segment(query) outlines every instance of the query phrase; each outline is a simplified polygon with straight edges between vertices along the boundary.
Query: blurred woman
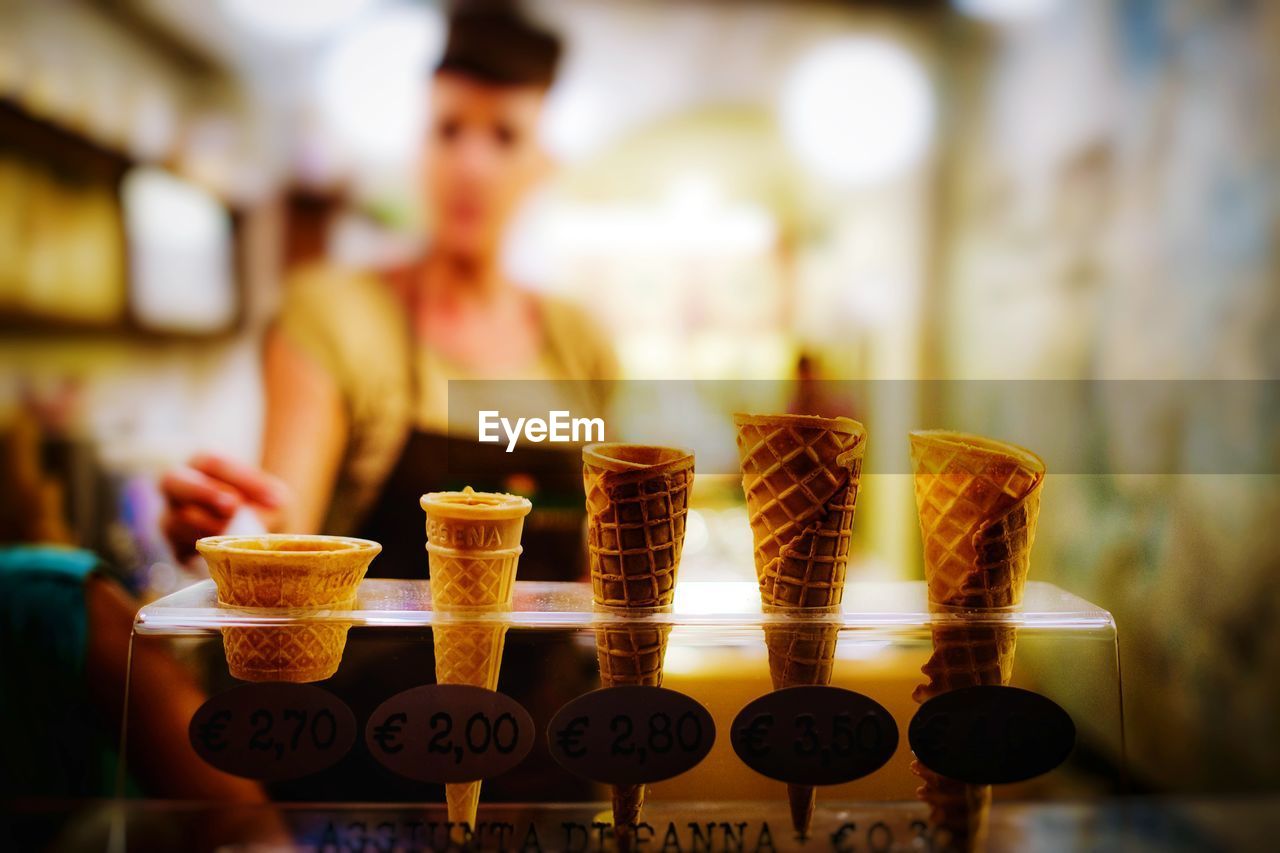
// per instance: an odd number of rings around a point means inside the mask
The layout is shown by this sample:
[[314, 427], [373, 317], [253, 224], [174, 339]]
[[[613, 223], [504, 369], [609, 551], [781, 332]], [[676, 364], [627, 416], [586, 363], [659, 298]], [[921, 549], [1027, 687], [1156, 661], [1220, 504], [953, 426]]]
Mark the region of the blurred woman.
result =
[[[162, 478], [166, 500], [165, 531], [178, 557], [188, 557], [197, 538], [222, 533], [238, 510], [250, 507], [271, 530], [365, 535], [383, 542], [385, 549], [373, 569], [382, 576], [421, 577], [424, 570], [419, 494], [455, 484], [446, 481], [447, 382], [451, 379], [610, 379], [615, 371], [612, 353], [585, 315], [567, 303], [514, 287], [499, 267], [504, 231], [523, 199], [549, 169], [537, 139], [539, 120], [560, 53], [559, 41], [502, 5], [467, 3], [452, 17], [447, 47], [432, 80], [429, 136], [424, 150], [424, 200], [433, 224], [429, 249], [407, 269], [367, 272], [316, 266], [296, 273], [288, 286], [283, 310], [264, 343], [266, 417], [261, 469], [211, 455], [199, 455]], [[566, 407], [599, 410], [598, 383], [568, 384]]]

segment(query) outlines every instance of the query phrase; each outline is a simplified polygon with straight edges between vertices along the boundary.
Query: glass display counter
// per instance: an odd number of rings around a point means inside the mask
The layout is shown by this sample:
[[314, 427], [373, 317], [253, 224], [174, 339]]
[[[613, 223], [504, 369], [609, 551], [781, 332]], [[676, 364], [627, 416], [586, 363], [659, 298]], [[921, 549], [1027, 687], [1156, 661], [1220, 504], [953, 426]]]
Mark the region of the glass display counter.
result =
[[[211, 839], [294, 844], [310, 849], [543, 849], [547, 850], [974, 849], [986, 841], [991, 803], [1073, 800], [1086, 791], [1115, 792], [1119, 778], [1099, 784], [1095, 744], [1124, 744], [1115, 623], [1109, 613], [1053, 585], [1029, 581], [1019, 608], [982, 612], [930, 611], [923, 582], [849, 583], [840, 612], [763, 613], [755, 583], [682, 583], [668, 611], [619, 613], [595, 608], [588, 585], [518, 582], [512, 610], [463, 615], [432, 612], [429, 581], [365, 580], [354, 609], [298, 612], [219, 607], [213, 582], [202, 582], [144, 607], [136, 617], [123, 739], [122, 795], [184, 806], [218, 801], [241, 806], [205, 812]], [[167, 744], [166, 773], [155, 773], [151, 744]], [[631, 805], [625, 838], [611, 825], [622, 803]], [[162, 733], [177, 715], [186, 732], [176, 740]]]

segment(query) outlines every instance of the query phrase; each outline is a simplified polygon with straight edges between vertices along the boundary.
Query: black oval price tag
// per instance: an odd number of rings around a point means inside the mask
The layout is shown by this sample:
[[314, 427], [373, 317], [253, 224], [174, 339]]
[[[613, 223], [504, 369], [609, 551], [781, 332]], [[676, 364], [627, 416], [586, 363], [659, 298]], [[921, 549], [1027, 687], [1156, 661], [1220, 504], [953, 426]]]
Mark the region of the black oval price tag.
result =
[[348, 752], [355, 741], [356, 721], [350, 709], [333, 694], [315, 685], [284, 683], [242, 684], [207, 700], [192, 717], [189, 727], [189, 739], [195, 751], [205, 762], [226, 773], [258, 780], [279, 780], [296, 778], [318, 772], [334, 764]]
[[435, 684], [411, 688], [384, 701], [371, 715], [365, 730], [366, 746], [376, 759], [394, 773], [420, 782], [449, 783], [488, 779], [512, 769], [524, 759], [534, 743], [534, 724], [527, 710], [509, 696], [476, 686]]
[[1007, 686], [987, 685], [959, 689], [930, 699], [921, 706], [909, 725], [908, 740], [918, 760], [932, 771], [955, 780], [975, 784], [998, 784], [1022, 781], [1045, 773], [1059, 766], [1072, 751], [1075, 741], [1075, 726], [1069, 715], [1052, 700], [1031, 691]]
[[864, 777], [882, 767], [895, 752], [899, 739], [896, 723], [887, 710], [871, 698], [849, 690], [826, 686], [800, 686], [773, 691], [749, 703], [735, 718], [732, 730], [732, 744], [739, 758], [754, 770], [768, 777], [791, 784], [814, 785], [834, 785]]
[[595, 690], [570, 701], [557, 712], [549, 725], [548, 736], [551, 754], [559, 764], [574, 774], [596, 782], [624, 785], [658, 782], [679, 775], [697, 766], [707, 755], [715, 742], [715, 723], [710, 713], [697, 701], [674, 690], [650, 686], [620, 686]]

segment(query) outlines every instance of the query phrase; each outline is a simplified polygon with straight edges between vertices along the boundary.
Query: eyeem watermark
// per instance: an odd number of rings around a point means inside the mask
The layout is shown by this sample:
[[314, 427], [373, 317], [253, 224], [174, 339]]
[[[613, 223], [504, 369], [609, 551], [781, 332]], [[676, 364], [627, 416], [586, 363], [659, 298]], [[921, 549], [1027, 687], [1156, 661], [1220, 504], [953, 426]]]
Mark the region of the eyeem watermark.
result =
[[506, 441], [506, 452], [511, 453], [520, 439], [535, 443], [543, 442], [579, 444], [604, 441], [605, 427], [603, 418], [573, 418], [568, 410], [551, 410], [546, 418], [517, 418], [514, 424], [495, 410], [480, 410], [478, 414], [478, 441], [482, 443], [500, 443]]

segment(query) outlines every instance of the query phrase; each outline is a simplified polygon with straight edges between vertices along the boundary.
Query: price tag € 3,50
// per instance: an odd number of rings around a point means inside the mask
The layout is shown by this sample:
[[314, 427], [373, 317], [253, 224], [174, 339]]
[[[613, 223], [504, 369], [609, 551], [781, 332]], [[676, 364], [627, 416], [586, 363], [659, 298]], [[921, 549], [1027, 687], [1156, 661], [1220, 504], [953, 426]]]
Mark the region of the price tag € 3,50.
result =
[[671, 778], [698, 766], [713, 746], [716, 734], [713, 717], [699, 702], [677, 691], [653, 686], [619, 686], [592, 691], [567, 703], [554, 716], [548, 728], [549, 750], [557, 762], [574, 774], [601, 783], [625, 785], [651, 783]]
[[824, 686], [801, 686], [774, 691], [749, 703], [735, 718], [732, 729], [732, 741], [735, 752], [750, 767], [765, 776], [792, 784], [829, 785], [851, 781], [866, 776], [883, 766], [897, 749], [899, 737], [894, 719], [882, 706], [867, 696], [839, 688]]

